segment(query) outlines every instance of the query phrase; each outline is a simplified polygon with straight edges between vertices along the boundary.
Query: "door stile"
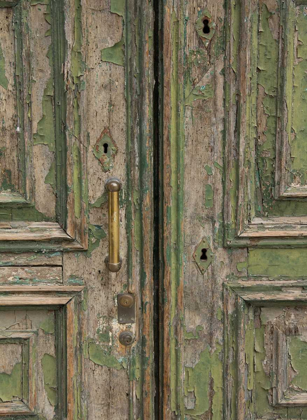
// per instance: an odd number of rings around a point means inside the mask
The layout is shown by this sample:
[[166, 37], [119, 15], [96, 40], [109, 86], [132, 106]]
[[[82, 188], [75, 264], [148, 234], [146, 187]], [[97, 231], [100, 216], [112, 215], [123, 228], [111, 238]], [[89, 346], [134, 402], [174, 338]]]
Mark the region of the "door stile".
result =
[[127, 256], [128, 276], [128, 291], [136, 295], [137, 308], [136, 319], [136, 345], [132, 346], [129, 371], [130, 383], [130, 419], [142, 418], [150, 420], [154, 418], [154, 396], [155, 390], [154, 377], [153, 302], [153, 165], [153, 28], [154, 21], [151, 1], [138, 1], [126, 0], [125, 29], [126, 100], [127, 120], [127, 173], [126, 226], [128, 246]]
[[162, 244], [164, 261], [162, 285], [161, 289], [163, 309], [163, 351], [162, 355], [163, 373], [161, 386], [163, 395], [162, 401], [163, 411], [162, 416], [163, 420], [183, 418], [184, 414], [183, 401], [183, 378], [182, 371], [183, 327], [183, 217], [184, 135], [183, 115], [184, 109], [184, 86], [183, 71], [184, 59], [182, 45], [184, 38], [184, 4], [179, 0], [174, 2], [168, 1], [164, 2], [163, 17], [163, 134], [162, 146], [163, 154], [162, 160], [163, 208], [163, 221]]

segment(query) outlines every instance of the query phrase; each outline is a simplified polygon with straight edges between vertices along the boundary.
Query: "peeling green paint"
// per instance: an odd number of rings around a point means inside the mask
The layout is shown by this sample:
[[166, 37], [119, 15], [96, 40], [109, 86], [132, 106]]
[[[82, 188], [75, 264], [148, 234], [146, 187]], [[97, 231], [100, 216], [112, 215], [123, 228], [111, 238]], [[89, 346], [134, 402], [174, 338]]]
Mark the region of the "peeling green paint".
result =
[[120, 16], [124, 17], [125, 13], [126, 1], [124, 0], [111, 0], [111, 9], [110, 7], [111, 12], [119, 15]]
[[[297, 51], [297, 55], [295, 63], [290, 62], [289, 65], [295, 64], [291, 69], [293, 72], [293, 86], [291, 82], [291, 89], [293, 89], [292, 97], [292, 101], [289, 112], [292, 112], [292, 125], [289, 139], [291, 158], [291, 167], [289, 167], [291, 174], [290, 182], [304, 186], [307, 182], [307, 150], [306, 146], [307, 118], [305, 111], [307, 102], [307, 80], [306, 76], [307, 68], [307, 33], [305, 28], [307, 23], [306, 6], [303, 6], [296, 9], [297, 13], [295, 24], [298, 40]], [[293, 38], [289, 41], [293, 43]], [[296, 53], [293, 50], [293, 55]]]
[[107, 62], [108, 62], [122, 66], [124, 66], [125, 61], [124, 46], [124, 39], [122, 38], [119, 42], [110, 47], [103, 49], [101, 53], [102, 61]]
[[43, 330], [46, 334], [54, 334], [55, 330], [55, 325], [54, 312], [51, 312], [40, 324], [39, 328]]
[[223, 168], [218, 162], [214, 162], [214, 167], [218, 169], [219, 171], [223, 172]]
[[11, 170], [7, 169], [3, 169], [5, 170], [2, 170], [2, 177], [1, 190], [6, 190], [15, 191], [15, 188], [13, 184], [12, 183], [12, 175]]
[[76, 275], [70, 275], [68, 279], [67, 278], [67, 283], [71, 285], [84, 285], [84, 279]]
[[[47, 54], [47, 58], [49, 59], [49, 63], [51, 75], [46, 84], [42, 100], [42, 112], [43, 116], [37, 125], [37, 132], [33, 134], [34, 144], [42, 144], [47, 145], [50, 151], [55, 152], [55, 137], [54, 114], [53, 104], [54, 100], [54, 91], [53, 68], [53, 47], [51, 41]], [[52, 26], [52, 20], [50, 10], [50, 5], [48, 0], [47, 8], [47, 12], [45, 14], [45, 19], [48, 24]], [[44, 36], [51, 37], [51, 32], [48, 30]]]
[[57, 366], [55, 357], [51, 355], [46, 353], [42, 358], [41, 362], [43, 371], [44, 380], [44, 384], [48, 399], [51, 405], [55, 406], [57, 402]]
[[0, 373], [0, 398], [2, 402], [8, 402], [12, 401], [15, 397], [22, 399], [22, 363], [16, 363], [13, 368], [11, 374], [4, 373]]
[[240, 272], [245, 272], [248, 267], [248, 262], [246, 261], [242, 261], [244, 262], [239, 262], [237, 265], [237, 270]]
[[273, 278], [307, 278], [306, 269], [307, 249], [303, 248], [304, 249], [271, 249], [269, 252], [265, 249], [250, 249], [248, 256], [248, 275], [253, 276], [263, 276]]
[[214, 192], [213, 191], [212, 185], [208, 184], [206, 184], [205, 189], [205, 207], [208, 209], [213, 207]]
[[109, 343], [110, 341], [111, 334], [111, 329], [109, 326], [105, 326], [107, 327], [98, 328], [96, 332], [97, 332], [97, 336], [100, 342]]
[[89, 343], [89, 359], [95, 363], [96, 364], [110, 368], [114, 369], [119, 370], [123, 368], [122, 364], [116, 359], [116, 357], [111, 354], [98, 345], [94, 343]]
[[90, 224], [88, 225], [89, 231], [89, 244], [87, 254], [89, 257], [93, 251], [99, 246], [100, 240], [106, 238], [106, 234], [102, 227], [103, 226]]
[[195, 327], [195, 333], [194, 331], [190, 331], [184, 330], [184, 339], [186, 340], [199, 339], [199, 333], [204, 330], [203, 326], [199, 325]]
[[5, 74], [5, 59], [3, 53], [3, 51], [1, 45], [0, 46], [0, 86], [1, 86], [5, 89], [9, 88], [8, 87], [8, 80]]
[[108, 194], [105, 190], [104, 193], [99, 197], [97, 199], [94, 203], [90, 203], [89, 206], [89, 208], [101, 208], [106, 202], [107, 204], [108, 198]]
[[73, 149], [73, 177], [74, 199], [74, 204], [75, 216], [79, 219], [81, 214], [82, 186], [82, 174], [81, 155], [80, 150], [77, 144], [75, 143], [74, 142]]
[[263, 365], [265, 358], [264, 339], [265, 335], [264, 327], [263, 326], [255, 329], [255, 357], [254, 361], [255, 367], [255, 390], [257, 397], [255, 401], [255, 409], [257, 414], [257, 418], [267, 415], [273, 411], [273, 407], [269, 404], [268, 397], [268, 392], [271, 388], [271, 384], [270, 380], [266, 374], [264, 370], [264, 365]]
[[222, 419], [223, 401], [223, 397], [222, 393], [223, 387], [223, 372], [221, 356], [222, 347], [218, 344], [215, 351], [212, 354], [209, 348], [200, 353], [199, 360], [194, 367], [185, 367], [185, 373], [186, 377], [185, 384], [185, 396], [189, 392], [194, 392], [196, 400], [194, 409], [185, 409], [185, 414], [194, 417], [201, 416], [210, 410], [209, 398], [211, 382], [212, 380], [214, 392], [213, 399], [212, 412], [214, 420]]
[[208, 175], [211, 176], [213, 174], [212, 167], [208, 165], [205, 165], [205, 169]]
[[186, 106], [193, 106], [193, 102], [199, 100], [206, 100], [210, 99], [214, 97], [214, 90], [212, 85], [210, 84], [206, 84], [208, 85], [198, 86], [194, 87], [190, 93], [187, 97], [185, 103]]
[[292, 366], [296, 372], [295, 378], [291, 381], [291, 385], [293, 385], [301, 390], [307, 391], [307, 377], [306, 373], [307, 359], [307, 342], [302, 339], [302, 337], [289, 337], [289, 353], [291, 358], [291, 362]]
[[51, 186], [54, 190], [56, 186], [55, 183], [55, 162], [54, 159], [51, 165], [48, 173], [45, 178], [45, 183], [51, 185]]

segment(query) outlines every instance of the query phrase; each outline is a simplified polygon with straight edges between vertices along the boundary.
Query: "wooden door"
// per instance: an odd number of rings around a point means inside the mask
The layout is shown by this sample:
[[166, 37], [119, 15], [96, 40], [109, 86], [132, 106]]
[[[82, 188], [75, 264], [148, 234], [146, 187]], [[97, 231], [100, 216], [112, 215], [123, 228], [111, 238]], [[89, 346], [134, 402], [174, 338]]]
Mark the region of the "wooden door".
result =
[[[151, 93], [153, 84], [150, 42], [147, 35], [152, 29], [152, 9], [144, 3], [136, 5], [134, 1], [70, 0], [9, 0], [0, 2], [0, 111], [1, 115], [0, 162], [0, 416], [13, 419], [111, 419], [150, 418], [153, 408], [153, 368], [152, 239], [152, 148]], [[123, 265], [118, 273], [110, 273], [104, 261], [108, 254], [108, 197], [104, 182], [113, 176], [120, 178], [123, 186], [120, 195], [120, 252]], [[135, 314], [121, 324], [117, 310], [117, 296], [128, 292], [135, 297]], [[122, 345], [118, 338], [123, 331], [131, 332], [133, 344], [129, 346]], [[146, 19], [136, 26], [142, 12]]]
[[[307, 31], [307, 2], [300, 0], [183, 1], [175, 0], [8, 0], [0, 2], [0, 416], [15, 419], [117, 419], [186, 419], [190, 420], [307, 419], [307, 392], [306, 371], [307, 353], [306, 265], [307, 249], [306, 159]], [[108, 195], [104, 183], [114, 176], [122, 181], [119, 202], [121, 270], [110, 273], [104, 259], [108, 256]], [[135, 301], [123, 317], [120, 298], [125, 293]], [[131, 334], [131, 343], [120, 339], [123, 332]]]
[[198, 1], [164, 1], [159, 10], [159, 16], [162, 23], [160, 69], [163, 85], [163, 126], [160, 130], [162, 140], [160, 162], [162, 169], [160, 196], [163, 225], [160, 254], [164, 265], [160, 281], [163, 352], [160, 380], [164, 387], [160, 397], [160, 418], [245, 420], [250, 419], [307, 419], [306, 357], [307, 353], [306, 267], [307, 229], [306, 175], [307, 25], [307, 2], [295, 0], [260, 0]]

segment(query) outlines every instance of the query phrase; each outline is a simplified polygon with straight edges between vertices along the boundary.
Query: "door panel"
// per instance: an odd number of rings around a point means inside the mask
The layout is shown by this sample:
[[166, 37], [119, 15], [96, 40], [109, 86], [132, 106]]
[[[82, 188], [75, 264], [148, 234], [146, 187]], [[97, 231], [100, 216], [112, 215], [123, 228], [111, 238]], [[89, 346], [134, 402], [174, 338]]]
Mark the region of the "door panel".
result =
[[[304, 245], [306, 209], [304, 187], [305, 180], [304, 145], [303, 141], [305, 126], [305, 120], [301, 110], [304, 103], [304, 36], [305, 5], [301, 2], [288, 1], [273, 5], [265, 2], [250, 2], [240, 5], [233, 5], [229, 9], [228, 18], [231, 23], [226, 38], [228, 50], [227, 52], [226, 95], [228, 99], [226, 157], [226, 196], [225, 206], [227, 237], [227, 244], [232, 246], [272, 244], [278, 245], [280, 238], [282, 245], [290, 244]], [[234, 101], [238, 88], [241, 95]]]
[[[59, 0], [10, 0], [0, 2], [0, 82], [2, 134], [0, 141], [0, 307], [1, 311], [0, 332], [0, 415], [12, 418], [57, 419], [103, 419], [154, 418], [153, 309], [153, 275], [152, 134], [153, 50], [152, 39], [153, 17], [152, 4], [143, 1]], [[104, 184], [111, 177], [119, 177], [123, 185], [120, 195], [120, 253], [123, 268], [117, 273], [110, 273], [104, 261], [108, 254], [108, 197]], [[135, 323], [118, 323], [117, 295], [128, 292], [135, 294]], [[119, 337], [122, 331], [132, 333], [132, 346], [120, 344]]]
[[[1, 3], [1, 31], [5, 34], [1, 42], [1, 95], [2, 99], [1, 174], [1, 215], [2, 222], [0, 240], [3, 249], [22, 249], [31, 247], [37, 250], [49, 248], [60, 249], [64, 247], [80, 249], [87, 246], [86, 225], [80, 187], [82, 166], [85, 156], [73, 134], [77, 128], [76, 121], [73, 129], [70, 128], [72, 115], [78, 115], [78, 101], [71, 103], [71, 96], [75, 96], [73, 85], [64, 80], [68, 73], [77, 87], [78, 77], [72, 76], [76, 70], [70, 56], [66, 55], [65, 35], [68, 39], [75, 34], [65, 34], [65, 23], [64, 2], [33, 2], [21, 0]], [[67, 15], [66, 26], [71, 18]]]
[[163, 374], [164, 388], [161, 418], [210, 419], [307, 419], [304, 358], [306, 350], [305, 327], [306, 322], [305, 295], [306, 266], [304, 257], [306, 253], [305, 222], [307, 211], [305, 199], [305, 81], [306, 4], [302, 1], [252, 1], [228, 1], [224, 10], [222, 2], [166, 2], [163, 6], [163, 39], [164, 103], [163, 158], [164, 230], [163, 247], [165, 268], [161, 279], [164, 328]]

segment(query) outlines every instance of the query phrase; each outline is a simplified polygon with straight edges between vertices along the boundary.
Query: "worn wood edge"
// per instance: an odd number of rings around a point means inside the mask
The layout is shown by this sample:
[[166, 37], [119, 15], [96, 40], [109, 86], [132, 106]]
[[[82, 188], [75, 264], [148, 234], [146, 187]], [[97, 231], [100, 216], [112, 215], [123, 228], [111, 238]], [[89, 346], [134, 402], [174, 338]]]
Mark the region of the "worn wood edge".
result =
[[0, 293], [20, 293], [24, 294], [29, 293], [52, 293], [56, 295], [62, 293], [68, 294], [71, 293], [79, 293], [83, 291], [85, 287], [86, 286], [0, 286]]
[[26, 415], [32, 415], [36, 414], [24, 403], [22, 402], [18, 402], [14, 403], [1, 403], [0, 406], [0, 416], [7, 416]]
[[164, 263], [161, 284], [163, 308], [162, 321], [163, 328], [161, 348], [162, 352], [161, 385], [162, 389], [161, 416], [165, 419], [182, 418], [185, 412], [182, 362], [183, 340], [183, 313], [184, 309], [183, 300], [183, 248], [184, 162], [184, 101], [184, 55], [182, 42], [185, 38], [185, 8], [182, 2], [178, 1], [172, 2], [166, 1], [163, 6], [163, 97], [162, 113], [163, 129], [162, 139], [163, 166], [161, 175], [163, 204], [163, 225], [161, 243]]
[[230, 282], [224, 283], [224, 293], [234, 292], [239, 297], [245, 301], [251, 303], [258, 303], [262, 304], [266, 303], [283, 302], [298, 302], [307, 303], [307, 280], [265, 281], [266, 280], [258, 281], [252, 280], [248, 281], [243, 281]]
[[12, 222], [9, 226], [5, 224], [2, 230], [0, 226], [0, 252], [15, 252], [34, 251], [42, 251], [46, 250], [51, 251], [58, 251], [65, 250], [65, 251], [82, 250], [87, 251], [87, 242], [83, 244], [76, 240], [68, 234], [65, 231], [58, 223], [48, 222]]
[[[127, 160], [127, 194], [128, 198], [126, 207], [127, 259], [128, 289], [130, 293], [135, 293], [139, 308], [136, 319], [136, 345], [132, 347], [129, 367], [130, 375], [134, 374], [135, 366], [140, 366], [140, 374], [130, 382], [129, 410], [129, 419], [138, 418], [154, 419], [155, 380], [154, 376], [153, 301], [153, 209], [153, 182], [152, 178], [153, 158], [153, 109], [153, 6], [152, 2], [127, 0], [125, 10], [125, 58], [127, 134], [126, 152]], [[133, 198], [137, 191], [139, 195], [138, 204]]]

